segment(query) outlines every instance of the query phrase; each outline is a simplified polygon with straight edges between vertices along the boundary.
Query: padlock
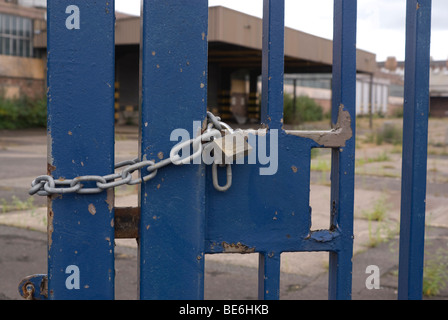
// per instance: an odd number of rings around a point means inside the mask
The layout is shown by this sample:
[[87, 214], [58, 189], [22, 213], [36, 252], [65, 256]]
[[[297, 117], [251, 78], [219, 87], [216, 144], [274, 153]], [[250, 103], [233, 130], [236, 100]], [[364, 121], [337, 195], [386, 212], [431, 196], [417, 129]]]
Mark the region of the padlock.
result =
[[252, 148], [248, 142], [248, 139], [241, 130], [236, 130], [228, 134], [226, 130], [224, 134], [221, 138], [214, 139], [211, 145], [213, 149], [214, 153], [215, 164], [233, 164], [238, 159], [248, 156], [252, 150]]

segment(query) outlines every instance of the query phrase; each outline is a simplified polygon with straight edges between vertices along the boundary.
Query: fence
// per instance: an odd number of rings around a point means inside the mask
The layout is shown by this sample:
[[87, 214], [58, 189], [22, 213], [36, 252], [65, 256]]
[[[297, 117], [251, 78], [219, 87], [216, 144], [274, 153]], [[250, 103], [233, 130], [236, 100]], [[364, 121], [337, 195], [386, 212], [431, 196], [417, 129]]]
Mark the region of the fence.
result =
[[[222, 168], [203, 164], [157, 167], [156, 163], [168, 163], [173, 161], [171, 135], [175, 129], [182, 128], [194, 138], [199, 127], [206, 134], [220, 126], [213, 117], [207, 117], [207, 58], [208, 0], [173, 1], [144, 0], [142, 8], [141, 73], [141, 116], [139, 161], [133, 161], [123, 174], [114, 175], [114, 1], [48, 0], [48, 175], [34, 184], [41, 194], [48, 195], [48, 275], [29, 276], [21, 283], [20, 290], [24, 296], [45, 299], [114, 299], [114, 238], [138, 237], [139, 249], [139, 298], [144, 299], [204, 299], [204, 255], [223, 253], [259, 253], [259, 299], [279, 299], [280, 257], [283, 252], [326, 251], [330, 254], [328, 295], [330, 299], [351, 299], [352, 280], [354, 176], [356, 116], [356, 42], [357, 0], [334, 0], [332, 129], [324, 132], [283, 131], [284, 0], [264, 0], [263, 23], [263, 82], [261, 115], [264, 131], [243, 131], [259, 159]], [[401, 222], [399, 298], [421, 298], [423, 259], [428, 101], [429, 42], [431, 0], [407, 0], [407, 47], [404, 128], [402, 214]], [[331, 148], [332, 154], [330, 227], [326, 230], [311, 230], [311, 209], [309, 205], [311, 148]], [[140, 208], [114, 208], [113, 180], [121, 178], [127, 183], [140, 183]], [[224, 192], [216, 187], [216, 178], [221, 182], [231, 178], [231, 188]], [[130, 176], [136, 164], [144, 181], [130, 181]], [[263, 148], [265, 158], [259, 157]], [[202, 127], [207, 118], [210, 124]]]

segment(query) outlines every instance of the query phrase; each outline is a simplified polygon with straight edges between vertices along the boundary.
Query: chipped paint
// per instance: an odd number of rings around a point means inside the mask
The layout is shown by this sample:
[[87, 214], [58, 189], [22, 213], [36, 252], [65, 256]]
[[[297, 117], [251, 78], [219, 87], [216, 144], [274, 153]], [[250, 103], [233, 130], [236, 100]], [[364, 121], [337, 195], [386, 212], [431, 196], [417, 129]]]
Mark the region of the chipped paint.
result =
[[236, 243], [232, 243], [230, 244], [226, 242], [222, 242], [222, 246], [224, 254], [225, 253], [240, 253], [244, 254], [249, 253], [253, 253], [255, 252], [255, 248], [252, 248], [239, 242], [235, 244]]
[[48, 249], [51, 249], [52, 243], [52, 236], [54, 229], [53, 223], [54, 213], [52, 207], [52, 197], [48, 197], [47, 204], [47, 233]]
[[48, 175], [52, 175], [52, 172], [56, 170], [56, 167], [50, 163], [47, 163], [47, 173]]
[[96, 213], [96, 209], [94, 205], [93, 204], [89, 204], [88, 209], [89, 212], [93, 215], [97, 214]]
[[352, 138], [353, 134], [351, 126], [351, 117], [349, 112], [345, 110], [343, 104], [339, 108], [338, 120], [333, 130], [327, 131], [309, 131], [287, 130], [286, 131], [287, 134], [311, 139], [320, 145], [324, 147], [334, 148], [337, 147], [345, 147], [345, 142]]
[[317, 242], [325, 243], [330, 242], [339, 237], [341, 233], [337, 230], [331, 231], [333, 230], [317, 230], [315, 231], [311, 231], [307, 238]]
[[114, 189], [108, 189], [107, 192], [107, 197], [105, 201], [108, 205], [109, 212], [112, 213], [113, 209], [114, 209], [114, 205], [115, 195]]
[[[49, 129], [47, 132], [47, 161], [48, 165], [54, 168], [56, 168], [53, 166], [54, 160], [54, 159], [52, 155], [53, 140], [52, 137], [51, 132]], [[51, 171], [50, 173], [47, 174], [51, 174]]]

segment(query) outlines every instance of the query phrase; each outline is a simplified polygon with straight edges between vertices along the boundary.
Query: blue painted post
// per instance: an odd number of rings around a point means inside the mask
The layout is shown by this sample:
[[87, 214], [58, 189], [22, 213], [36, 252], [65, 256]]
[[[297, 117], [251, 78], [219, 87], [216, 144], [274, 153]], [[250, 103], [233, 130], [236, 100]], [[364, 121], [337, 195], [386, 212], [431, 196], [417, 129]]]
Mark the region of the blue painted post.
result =
[[[85, 175], [106, 175], [114, 172], [114, 2], [109, 0], [100, 1], [80, 0], [48, 0], [48, 173], [56, 179], [70, 179]], [[94, 195], [68, 194], [50, 196], [48, 207], [48, 299], [114, 299], [114, 195], [113, 190]]]
[[330, 251], [329, 288], [329, 299], [351, 299], [352, 273], [353, 239], [354, 168], [355, 164], [356, 101], [356, 34], [357, 12], [357, 0], [334, 0], [334, 28], [333, 51], [333, 82], [332, 122], [336, 124], [340, 106], [350, 112], [353, 137], [346, 142], [346, 146], [332, 150], [331, 197], [332, 216], [331, 225], [341, 229], [341, 245], [338, 251]]
[[[170, 150], [181, 137], [175, 136], [176, 141], [170, 141], [171, 134], [174, 129], [188, 130], [190, 139], [197, 133], [193, 126], [193, 121], [203, 121], [206, 116], [208, 4], [207, 0], [188, 1], [178, 0], [167, 1], [153, 0], [143, 0], [142, 86], [141, 159], [158, 160], [169, 158]], [[169, 166], [160, 171], [156, 177], [141, 187], [140, 264], [140, 299], [203, 299], [205, 204], [205, 167], [202, 163], [180, 166]]]
[[281, 130], [283, 125], [283, 98], [284, 89], [283, 85], [284, 81], [284, 13], [285, 9], [284, 0], [263, 0], [263, 38], [262, 61], [262, 90], [261, 113], [261, 119], [262, 123], [267, 125], [269, 129], [276, 129]]
[[[284, 0], [264, 0], [263, 5], [263, 38], [262, 61], [262, 100], [261, 115], [262, 123], [267, 125], [270, 130], [282, 130], [283, 122], [284, 64], [284, 23], [285, 5]], [[278, 300], [280, 295], [280, 253], [261, 252], [259, 258], [259, 278], [258, 291], [259, 299], [274, 300]]]
[[426, 195], [428, 122], [429, 104], [429, 76], [431, 21], [431, 0], [407, 0], [406, 42], [405, 87], [404, 101], [402, 175], [401, 212], [398, 299], [422, 299], [422, 292], [424, 256], [425, 213]]
[[260, 300], [279, 300], [280, 296], [280, 274], [281, 254], [275, 254], [271, 252], [267, 253], [263, 252], [259, 254], [259, 276], [258, 295]]

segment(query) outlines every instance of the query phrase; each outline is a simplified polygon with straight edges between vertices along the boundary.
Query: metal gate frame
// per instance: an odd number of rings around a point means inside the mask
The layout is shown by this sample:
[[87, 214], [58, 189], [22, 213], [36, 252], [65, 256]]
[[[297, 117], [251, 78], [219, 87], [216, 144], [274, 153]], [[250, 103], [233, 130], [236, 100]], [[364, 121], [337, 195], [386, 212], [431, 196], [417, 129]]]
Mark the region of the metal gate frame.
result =
[[[326, 251], [330, 253], [329, 283], [329, 299], [350, 299], [352, 281], [354, 177], [355, 153], [356, 38], [357, 0], [334, 0], [333, 81], [332, 121], [336, 125], [328, 134], [345, 132], [343, 141], [325, 143], [312, 132], [285, 132], [282, 127], [284, 48], [284, 0], [264, 0], [263, 23], [263, 77], [262, 122], [271, 130], [277, 129], [285, 141], [296, 139], [306, 146], [298, 152], [305, 154], [300, 162], [304, 171], [300, 179], [306, 179], [309, 174], [309, 152], [314, 148], [324, 147], [332, 149], [330, 230], [310, 231], [301, 239], [274, 241], [280, 233], [273, 233], [272, 244], [268, 246], [254, 234], [252, 247], [240, 242], [226, 242], [227, 233], [214, 224], [220, 217], [209, 211], [224, 200], [211, 192], [208, 180], [211, 172], [203, 164], [184, 168], [177, 167], [166, 171], [151, 182], [142, 184], [140, 193], [139, 270], [140, 278], [139, 295], [141, 299], [203, 299], [205, 254], [228, 252], [258, 252], [260, 256], [259, 273], [259, 299], [279, 299], [280, 269], [280, 254], [289, 251]], [[60, 180], [95, 174], [101, 176], [114, 173], [114, 0], [48, 0], [48, 175]], [[208, 1], [143, 0], [142, 10], [140, 159], [166, 158], [166, 139], [174, 128], [189, 128], [194, 120], [205, 120], [207, 100], [207, 57]], [[81, 193], [52, 195], [48, 197], [48, 275], [29, 276], [20, 288], [22, 295], [31, 294], [37, 299], [114, 299], [114, 243], [117, 220], [113, 189], [104, 192], [89, 195]], [[400, 248], [399, 299], [421, 299], [422, 292], [429, 87], [429, 52], [431, 12], [431, 0], [407, 0], [407, 20], [402, 199]], [[249, 190], [236, 199], [258, 196]], [[301, 193], [304, 198], [309, 190]]]

